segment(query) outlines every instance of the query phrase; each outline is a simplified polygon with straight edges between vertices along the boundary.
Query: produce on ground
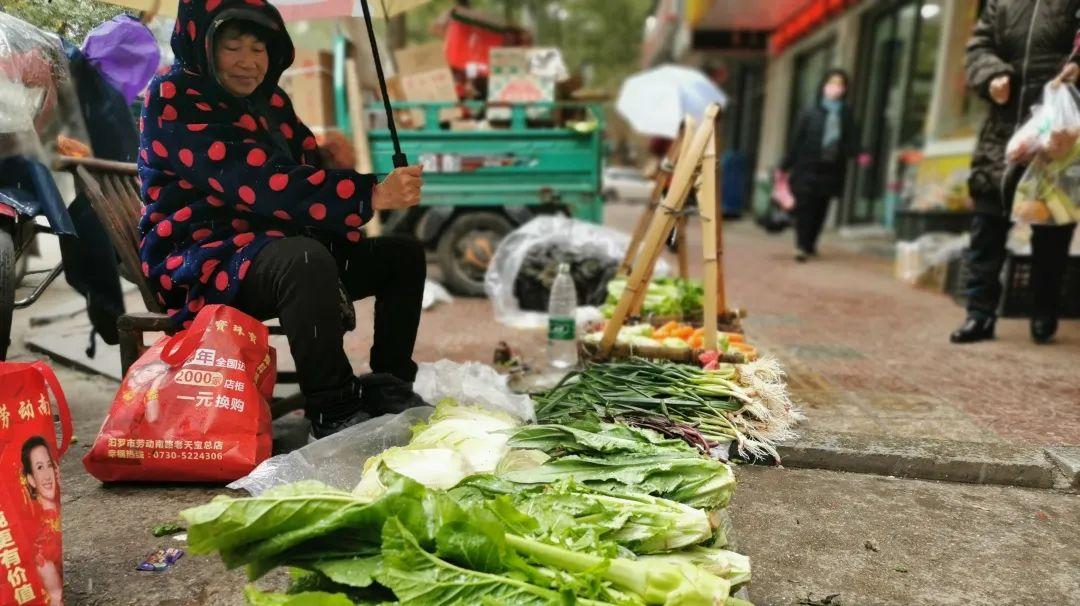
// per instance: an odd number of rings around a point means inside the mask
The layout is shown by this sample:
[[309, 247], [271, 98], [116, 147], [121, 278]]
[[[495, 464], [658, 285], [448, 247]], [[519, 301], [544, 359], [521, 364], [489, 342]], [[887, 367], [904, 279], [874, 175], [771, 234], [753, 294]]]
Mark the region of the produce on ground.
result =
[[[651, 281], [647, 287], [641, 310], [644, 315], [680, 317], [688, 317], [699, 316], [703, 309], [704, 290], [700, 282], [679, 278], [659, 278]], [[611, 318], [627, 286], [627, 278], [618, 278], [607, 283], [607, 298], [601, 311], [604, 316]]]
[[[704, 347], [704, 328], [673, 321], [658, 328], [646, 323], [632, 324], [621, 327], [616, 337], [616, 344], [637, 348], [665, 348], [679, 350], [698, 350]], [[739, 353], [751, 359], [757, 356], [757, 349], [745, 342], [745, 336], [740, 333], [717, 331], [718, 348], [721, 353]], [[582, 340], [589, 345], [599, 345], [604, 334], [603, 327], [585, 335]]]
[[739, 585], [749, 579], [742, 557], [714, 548], [693, 549], [683, 557], [636, 556], [601, 538], [569, 546], [541, 537], [557, 537], [559, 530], [515, 507], [507, 496], [489, 500], [455, 499], [453, 493], [430, 490], [407, 478], [382, 469], [386, 492], [372, 503], [310, 481], [282, 487], [252, 498], [219, 497], [208, 504], [184, 511], [192, 554], [218, 552], [230, 568], [246, 565], [250, 579], [257, 579], [276, 566], [294, 566], [293, 595], [267, 594], [250, 587], [247, 594], [251, 604], [376, 604], [396, 600], [401, 604], [615, 604], [624, 605], [673, 604], [713, 606], [727, 603], [733, 577]]
[[734, 488], [735, 478], [727, 464], [704, 457], [681, 440], [665, 439], [656, 432], [622, 425], [579, 422], [576, 426], [566, 425], [538, 425], [521, 427], [510, 440], [511, 447], [541, 450], [552, 458], [533, 469], [521, 469], [502, 474], [504, 479], [523, 484], [543, 484], [571, 479], [602, 490], [621, 491], [631, 490], [679, 502], [689, 506], [707, 510], [726, 507]]
[[712, 370], [665, 362], [654, 362], [637, 358], [626, 361], [592, 365], [580, 372], [572, 373], [554, 389], [535, 398], [537, 417], [541, 423], [559, 423], [595, 419], [621, 422], [658, 431], [670, 437], [680, 438], [704, 452], [733, 441], [743, 456], [770, 456], [779, 459], [775, 443], [794, 438], [793, 426], [803, 417], [790, 398], [783, 377], [784, 373], [775, 359], [766, 358], [746, 364], [719, 364]]
[[446, 399], [426, 421], [415, 426], [410, 444], [385, 451], [367, 461], [361, 482], [352, 494], [311, 481], [282, 486], [251, 498], [218, 497], [208, 504], [182, 512], [192, 554], [218, 553], [229, 569], [244, 566], [253, 581], [281, 565], [292, 570], [289, 593], [266, 593], [250, 585], [244, 595], [255, 606], [337, 606], [398, 603], [403, 605], [562, 604], [637, 606], [748, 606], [728, 594], [751, 579], [746, 557], [722, 549], [726, 541], [715, 512], [728, 504], [735, 481], [728, 465], [706, 457], [686, 443], [643, 428], [582, 418], [559, 425], [524, 425], [498, 413]]
[[354, 491], [355, 495], [371, 499], [377, 498], [387, 488], [380, 483], [377, 468], [381, 464], [430, 488], [443, 489], [451, 488], [467, 476], [492, 472], [509, 449], [507, 445], [508, 435], [501, 432], [521, 425], [513, 417], [474, 406], [464, 406], [450, 398], [439, 403], [429, 420], [413, 428], [413, 437], [408, 445], [389, 449], [365, 462], [362, 479]]

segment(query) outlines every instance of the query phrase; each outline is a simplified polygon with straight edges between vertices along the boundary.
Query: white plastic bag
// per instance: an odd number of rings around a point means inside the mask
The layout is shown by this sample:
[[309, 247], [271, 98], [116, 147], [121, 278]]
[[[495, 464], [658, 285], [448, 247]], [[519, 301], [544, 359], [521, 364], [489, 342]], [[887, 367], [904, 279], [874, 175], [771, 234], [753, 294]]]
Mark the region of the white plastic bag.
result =
[[1006, 158], [1010, 163], [1023, 165], [1040, 158], [1048, 162], [1060, 162], [1076, 154], [1077, 142], [1080, 137], [1080, 92], [1073, 85], [1049, 83], [1044, 88], [1040, 104], [1033, 107], [1031, 115], [1021, 128], [1010, 138], [1006, 148]]
[[[569, 251], [592, 254], [620, 262], [629, 243], [629, 235], [613, 229], [558, 215], [546, 215], [535, 218], [502, 239], [497, 248], [485, 276], [485, 293], [492, 303], [497, 321], [516, 328], [542, 328], [547, 326], [547, 313], [521, 310], [514, 291], [515, 281], [526, 257], [534, 246], [557, 244]], [[655, 276], [667, 275], [668, 266], [662, 259], [657, 265]]]
[[453, 303], [453, 298], [445, 288], [437, 282], [430, 280], [426, 280], [422, 300], [422, 309], [427, 310], [441, 303]]
[[970, 237], [966, 234], [935, 233], [924, 234], [914, 241], [897, 241], [897, 248], [895, 272], [899, 280], [910, 285], [934, 286], [936, 282], [943, 278], [948, 265], [953, 260], [959, 258], [969, 245]]

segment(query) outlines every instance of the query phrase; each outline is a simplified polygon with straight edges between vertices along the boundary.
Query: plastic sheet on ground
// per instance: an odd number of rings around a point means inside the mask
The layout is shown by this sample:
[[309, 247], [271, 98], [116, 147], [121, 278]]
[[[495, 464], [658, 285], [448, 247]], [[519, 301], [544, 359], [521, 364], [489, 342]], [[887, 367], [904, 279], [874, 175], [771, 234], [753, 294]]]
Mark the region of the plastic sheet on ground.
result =
[[[412, 436], [411, 427], [427, 419], [434, 410], [431, 406], [407, 410], [401, 414], [380, 416], [307, 445], [294, 451], [267, 459], [246, 476], [229, 484], [228, 488], [246, 490], [255, 497], [274, 487], [304, 480], [316, 480], [337, 488], [350, 491], [360, 482], [365, 461], [391, 447], [407, 444]], [[459, 401], [510, 414], [523, 421], [535, 420], [533, 405], [528, 396], [513, 394], [507, 386], [507, 379], [488, 366], [476, 362], [460, 363], [442, 360], [432, 364], [421, 364], [414, 387], [417, 393], [427, 401], [433, 404], [444, 398], [455, 398]]]
[[[485, 293], [492, 303], [496, 320], [503, 324], [517, 328], [541, 328], [547, 326], [547, 313], [521, 310], [514, 292], [514, 285], [525, 258], [533, 247], [540, 245], [557, 244], [565, 247], [567, 251], [591, 254], [621, 262], [630, 240], [629, 235], [613, 229], [558, 215], [548, 215], [535, 218], [502, 239], [497, 248], [485, 276]], [[655, 276], [667, 275], [668, 265], [661, 259], [657, 264]], [[595, 311], [586, 310], [578, 313], [579, 325], [585, 317], [594, 317]]]
[[527, 395], [515, 394], [507, 386], [508, 378], [487, 365], [476, 362], [457, 363], [445, 359], [434, 363], [421, 365], [413, 389], [428, 402], [434, 404], [445, 398], [453, 398], [461, 402], [478, 405], [486, 409], [510, 414], [522, 422], [535, 422], [535, 413], [533, 403]]

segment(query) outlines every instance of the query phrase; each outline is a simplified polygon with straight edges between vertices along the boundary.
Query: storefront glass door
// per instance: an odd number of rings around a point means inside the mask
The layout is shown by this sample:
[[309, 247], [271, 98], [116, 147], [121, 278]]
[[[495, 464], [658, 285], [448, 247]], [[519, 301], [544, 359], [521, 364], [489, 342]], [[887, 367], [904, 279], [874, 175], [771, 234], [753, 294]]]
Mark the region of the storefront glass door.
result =
[[872, 161], [868, 166], [853, 166], [843, 220], [847, 224], [864, 224], [880, 222], [884, 219], [885, 197], [895, 190], [898, 172], [895, 165], [898, 149], [922, 146], [926, 115], [933, 84], [936, 52], [940, 37], [940, 0], [902, 0], [868, 16], [864, 20], [860, 55], [862, 59], [856, 74], [857, 113], [863, 150], [869, 153]]

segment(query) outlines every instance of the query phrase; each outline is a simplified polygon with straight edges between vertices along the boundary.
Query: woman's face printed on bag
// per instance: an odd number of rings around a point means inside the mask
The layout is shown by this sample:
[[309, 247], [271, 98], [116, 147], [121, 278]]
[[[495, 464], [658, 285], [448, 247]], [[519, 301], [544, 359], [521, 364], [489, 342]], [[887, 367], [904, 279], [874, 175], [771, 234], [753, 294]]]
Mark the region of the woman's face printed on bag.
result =
[[133, 387], [140, 387], [147, 386], [163, 374], [169, 369], [168, 365], [161, 362], [152, 362], [135, 370], [131, 377], [131, 382]]
[[226, 24], [215, 41], [214, 58], [214, 65], [220, 84], [231, 94], [237, 97], [246, 97], [254, 92], [264, 80], [269, 64], [269, 54], [266, 42], [249, 33], [242, 33]]
[[58, 496], [58, 476], [56, 466], [47, 445], [41, 443], [30, 450], [28, 458], [30, 467], [28, 472], [24, 469], [27, 483], [37, 498], [55, 504]]

